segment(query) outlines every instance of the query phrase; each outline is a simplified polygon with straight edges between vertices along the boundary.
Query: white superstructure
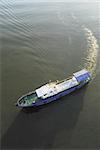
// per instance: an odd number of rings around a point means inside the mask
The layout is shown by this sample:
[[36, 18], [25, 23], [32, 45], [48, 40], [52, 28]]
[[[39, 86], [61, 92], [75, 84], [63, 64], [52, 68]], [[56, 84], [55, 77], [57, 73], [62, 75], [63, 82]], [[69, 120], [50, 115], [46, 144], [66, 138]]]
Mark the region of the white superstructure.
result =
[[44, 98], [44, 99], [51, 96], [56, 95], [58, 93], [68, 89], [77, 85], [78, 85], [78, 83], [75, 77], [73, 76], [71, 79], [67, 80], [67, 79], [64, 81], [60, 83], [54, 82], [49, 83], [43, 86], [38, 89], [36, 89], [37, 96], [40, 97]]
[[66, 79], [59, 81], [58, 80], [54, 82], [50, 82], [33, 91], [26, 94], [19, 98], [17, 102], [17, 106], [21, 107], [25, 108], [23, 107], [39, 106], [56, 100], [63, 96], [64, 96], [78, 89], [79, 89], [88, 83], [89, 83], [89, 82], [92, 78], [92, 74], [88, 71], [85, 69], [82, 70], [75, 73], [72, 74], [74, 75]]

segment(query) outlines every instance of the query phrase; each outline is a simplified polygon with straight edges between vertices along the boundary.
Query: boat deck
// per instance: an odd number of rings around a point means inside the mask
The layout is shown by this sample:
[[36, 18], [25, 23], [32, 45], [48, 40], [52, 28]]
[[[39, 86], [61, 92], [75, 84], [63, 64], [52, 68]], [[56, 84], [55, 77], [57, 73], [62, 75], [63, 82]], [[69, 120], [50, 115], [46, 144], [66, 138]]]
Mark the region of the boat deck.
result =
[[57, 84], [57, 82], [55, 82], [49, 83], [36, 90], [36, 92], [39, 98], [40, 97], [41, 97], [45, 99], [46, 98], [54, 95], [58, 93], [68, 89], [74, 86], [78, 85], [78, 83], [75, 77], [73, 75], [72, 79], [66, 80], [63, 82]]
[[73, 78], [66, 81], [57, 85], [57, 87], [60, 93], [61, 90], [62, 91], [66, 90], [74, 86], [78, 85], [78, 83], [75, 77], [73, 77]]
[[[70, 77], [66, 79], [60, 81], [56, 80], [58, 81], [48, 83], [42, 86], [34, 91], [31, 92], [27, 94], [22, 96], [22, 97], [18, 99], [18, 106], [25, 107], [34, 106], [32, 105], [37, 106], [44, 104], [43, 99], [45, 100], [45, 99], [49, 102], [51, 96], [52, 101], [53, 99], [54, 101], [56, 97], [57, 99], [62, 96], [68, 94], [68, 93], [74, 91], [72, 90], [77, 89], [73, 87], [78, 86], [78, 88], [82, 87], [84, 85], [89, 82], [92, 76], [90, 72], [85, 69], [82, 70], [75, 73]], [[38, 102], [39, 100], [39, 104]], [[67, 90], [69, 91], [66, 91]]]

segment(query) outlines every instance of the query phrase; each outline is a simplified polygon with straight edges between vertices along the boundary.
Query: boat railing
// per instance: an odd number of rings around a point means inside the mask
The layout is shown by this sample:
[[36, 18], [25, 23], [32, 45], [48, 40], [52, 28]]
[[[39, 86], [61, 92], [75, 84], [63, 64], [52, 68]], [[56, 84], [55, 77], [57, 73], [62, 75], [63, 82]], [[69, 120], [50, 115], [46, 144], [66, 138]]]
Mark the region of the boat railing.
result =
[[59, 81], [58, 79], [56, 82], [56, 84], [58, 84], [68, 80], [72, 79], [73, 76], [71, 76], [67, 78]]

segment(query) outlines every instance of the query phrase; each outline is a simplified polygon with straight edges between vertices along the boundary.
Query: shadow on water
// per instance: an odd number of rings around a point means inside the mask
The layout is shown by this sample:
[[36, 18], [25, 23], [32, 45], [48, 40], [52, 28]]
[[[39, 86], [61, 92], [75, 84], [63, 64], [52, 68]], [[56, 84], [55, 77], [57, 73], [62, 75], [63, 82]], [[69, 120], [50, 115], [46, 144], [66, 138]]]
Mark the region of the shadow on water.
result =
[[[70, 141], [73, 134], [73, 131], [75, 127], [78, 120], [79, 114], [83, 107], [83, 103], [84, 97], [86, 90], [86, 85], [85, 87], [69, 95], [64, 97], [60, 100], [56, 102], [51, 103], [42, 107], [35, 109], [31, 108], [31, 109], [24, 110], [22, 109], [19, 113], [10, 127], [4, 135], [1, 140], [1, 145], [2, 149], [32, 149], [30, 148], [35, 149], [59, 148], [60, 146], [63, 148], [71, 148], [71, 143]], [[65, 145], [60, 144], [58, 148], [59, 141], [58, 138], [59, 134], [64, 133], [64, 135], [66, 140]], [[60, 139], [60, 141], [62, 144], [64, 139]]]

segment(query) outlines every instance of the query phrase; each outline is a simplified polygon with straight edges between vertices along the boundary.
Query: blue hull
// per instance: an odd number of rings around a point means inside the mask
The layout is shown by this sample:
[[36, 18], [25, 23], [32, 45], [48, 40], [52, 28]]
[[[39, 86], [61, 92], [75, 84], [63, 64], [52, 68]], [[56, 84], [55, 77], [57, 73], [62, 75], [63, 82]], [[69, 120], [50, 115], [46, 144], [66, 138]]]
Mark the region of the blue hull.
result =
[[[63, 97], [63, 96], [68, 95], [70, 93], [76, 90], [81, 88], [82, 87], [87, 84], [85, 83], [81, 85], [79, 85], [69, 89], [55, 95], [45, 99], [40, 99], [37, 103], [30, 105], [29, 107], [37, 107], [37, 106], [40, 106], [52, 102], [53, 101], [59, 100], [59, 98]], [[23, 108], [26, 108], [27, 106], [22, 106]], [[20, 106], [21, 107], [21, 106]]]
[[76, 86], [72, 88], [57, 94], [58, 95], [55, 95], [49, 98], [44, 99], [42, 100], [41, 98], [41, 101], [34, 105], [37, 106], [43, 105], [49, 103], [53, 101], [55, 101], [64, 96], [67, 95], [72, 92], [78, 89], [79, 89], [85, 85], [78, 85], [80, 86]]
[[[92, 76], [90, 72], [85, 69], [82, 70], [77, 72], [73, 74], [73, 76], [64, 80], [61, 81], [48, 83], [42, 86], [34, 91], [27, 93], [29, 94], [24, 95], [20, 98], [19, 98], [17, 102], [17, 106], [21, 107], [22, 108], [31, 107], [35, 107], [43, 105], [49, 103], [53, 101], [55, 101], [64, 96], [67, 95], [72, 92], [78, 89], [79, 89], [85, 85], [90, 81]], [[57, 88], [55, 87], [58, 86]], [[56, 88], [56, 93], [55, 91]], [[55, 96], [54, 94], [55, 92]], [[58, 90], [59, 89], [61, 90]]]

